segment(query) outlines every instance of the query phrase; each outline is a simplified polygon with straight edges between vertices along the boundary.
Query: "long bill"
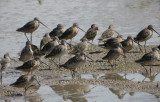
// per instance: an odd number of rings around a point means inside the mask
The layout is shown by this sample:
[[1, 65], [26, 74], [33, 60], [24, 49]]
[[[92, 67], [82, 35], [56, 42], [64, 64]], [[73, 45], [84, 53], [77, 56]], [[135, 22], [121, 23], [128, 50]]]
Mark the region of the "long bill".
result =
[[153, 29], [155, 33], [156, 32], [159, 36], [160, 38], [160, 35], [157, 31]]
[[115, 32], [119, 35], [121, 34], [116, 31]]
[[50, 68], [50, 66], [44, 62], [40, 60], [40, 62], [44, 64]]
[[82, 29], [83, 28], [78, 27], [80, 30], [86, 33], [87, 32]]
[[142, 47], [142, 45], [141, 45], [137, 42], [134, 40], [133, 40], [135, 43]]
[[90, 57], [85, 54], [84, 54], [86, 57], [94, 62], [94, 60], [90, 58]]
[[39, 21], [42, 25], [49, 29], [45, 24], [40, 21]]
[[34, 78], [38, 84], [40, 87], [40, 84], [38, 80], [36, 79], [38, 78]]

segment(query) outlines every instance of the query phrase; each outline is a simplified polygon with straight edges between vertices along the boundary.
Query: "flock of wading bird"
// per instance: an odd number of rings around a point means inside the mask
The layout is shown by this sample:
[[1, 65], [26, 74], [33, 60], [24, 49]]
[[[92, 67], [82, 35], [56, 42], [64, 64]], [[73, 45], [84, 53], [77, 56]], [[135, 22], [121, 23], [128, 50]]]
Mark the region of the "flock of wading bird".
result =
[[[24, 62], [24, 64], [14, 69], [22, 71], [28, 73], [19, 77], [16, 82], [10, 85], [11, 86], [20, 88], [24, 88], [26, 94], [26, 91], [29, 87], [32, 82], [37, 79], [36, 75], [32, 75], [32, 71], [36, 70], [40, 65], [42, 63], [46, 64], [39, 59], [43, 56], [48, 59], [52, 62], [59, 68], [63, 67], [64, 68], [71, 70], [71, 74], [73, 78], [75, 77], [76, 69], [76, 68], [81, 66], [86, 62], [87, 58], [88, 58], [93, 61], [92, 59], [85, 54], [85, 51], [88, 50], [88, 43], [92, 44], [92, 43], [88, 41], [93, 41], [98, 33], [99, 30], [96, 24], [92, 24], [90, 28], [86, 32], [82, 29], [79, 27], [77, 23], [74, 23], [71, 27], [66, 30], [65, 30], [63, 25], [62, 24], [58, 24], [56, 28], [53, 29], [50, 33], [46, 33], [43, 37], [40, 43], [40, 48], [39, 48], [35, 45], [32, 44], [32, 37], [32, 33], [37, 30], [40, 24], [41, 24], [48, 28], [45, 24], [43, 24], [37, 17], [31, 21], [27, 23], [22, 27], [17, 29], [18, 32], [23, 32], [27, 39], [26, 46], [22, 49], [19, 60], [20, 61]], [[111, 64], [112, 60], [115, 61], [118, 57], [122, 55], [125, 59], [125, 53], [129, 52], [133, 47], [134, 46], [134, 42], [138, 44], [140, 52], [142, 52], [141, 45], [138, 43], [143, 42], [145, 42], [144, 46], [146, 55], [145, 53], [141, 59], [136, 60], [135, 62], [141, 64], [146, 71], [148, 73], [149, 73], [147, 69], [146, 70], [145, 65], [151, 65], [159, 60], [159, 55], [158, 51], [160, 48], [160, 46], [152, 48], [152, 52], [146, 53], [146, 41], [150, 39], [152, 36], [154, 30], [160, 37], [160, 34], [156, 31], [154, 29], [152, 25], [150, 25], [146, 28], [139, 32], [137, 36], [133, 38], [132, 36], [128, 36], [126, 40], [123, 40], [122, 35], [121, 35], [116, 31], [114, 29], [113, 25], [110, 25], [107, 30], [104, 31], [101, 36], [98, 40], [105, 43], [98, 45], [101, 47], [109, 50], [109, 51], [106, 56], [105, 56], [101, 59], [106, 60], [112, 65], [110, 66], [113, 68], [115, 63]], [[5, 57], [0, 60], [1, 66], [1, 85], [2, 83], [2, 72], [10, 63], [11, 58], [10, 57], [8, 53], [3, 56]], [[66, 40], [72, 40], [77, 34], [79, 30], [79, 29], [86, 33], [85, 34], [80, 40], [81, 42], [76, 45], [72, 45], [71, 43], [67, 43]], [[72, 54], [76, 55], [75, 56], [71, 58], [63, 64], [60, 64], [60, 57], [67, 53]], [[59, 64], [55, 63], [55, 58], [59, 58]], [[30, 41], [26, 34], [31, 33]], [[113, 37], [117, 33], [117, 37]], [[151, 66], [150, 68], [150, 74], [151, 72]], [[37, 80], [38, 84], [40, 83]]]

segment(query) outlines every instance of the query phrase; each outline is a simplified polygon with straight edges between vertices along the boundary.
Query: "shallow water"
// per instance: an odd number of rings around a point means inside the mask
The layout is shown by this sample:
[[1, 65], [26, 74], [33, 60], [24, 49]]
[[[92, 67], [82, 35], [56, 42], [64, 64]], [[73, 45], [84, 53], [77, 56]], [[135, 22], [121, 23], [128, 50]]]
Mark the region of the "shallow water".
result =
[[[5, 102], [3, 101], [7, 99], [12, 101], [10, 102], [21, 102], [26, 100], [26, 102], [53, 102], [54, 99], [54, 102], [100, 102], [106, 102], [106, 100], [112, 100], [112, 102], [129, 102], [127, 101], [136, 102], [143, 102], [141, 101], [148, 102], [159, 102], [160, 100], [160, 96], [155, 95], [155, 94], [143, 92], [129, 92], [125, 90], [114, 88], [109, 88], [105, 86], [97, 85], [98, 86], [88, 84], [84, 85], [74, 84], [69, 84], [67, 85], [49, 85], [51, 86], [45, 85], [41, 85], [38, 90], [36, 94], [30, 95], [29, 94], [26, 98], [23, 96], [18, 96], [1, 98], [0, 101], [1, 102]], [[114, 79], [119, 81], [128, 80], [136, 82], [149, 81], [151, 81], [150, 79], [146, 77], [146, 79], [145, 81], [144, 79], [145, 77], [141, 75], [143, 74], [137, 73], [129, 73], [126, 75], [126, 79], [123, 73], [107, 73], [105, 74], [96, 74], [98, 75], [92, 74], [82, 74], [81, 77], [83, 79], [94, 79], [101, 80]], [[9, 72], [8, 73], [7, 71], [6, 76], [4, 76], [4, 80], [8, 80], [3, 82], [3, 84], [7, 85], [10, 83], [14, 82], [18, 77], [20, 73]], [[152, 74], [155, 75], [156, 75], [153, 81], [152, 79], [152, 82], [158, 83], [156, 82], [160, 81], [160, 74], [154, 73]], [[62, 78], [71, 79], [71, 76], [59, 76]]]
[[[90, 25], [94, 23], [98, 25], [100, 31], [96, 38], [94, 42], [96, 44], [98, 43], [97, 38], [101, 35], [103, 31], [107, 29], [110, 24], [114, 25], [116, 30], [126, 38], [129, 35], [136, 36], [138, 32], [142, 29], [146, 27], [151, 23], [159, 33], [160, 31], [160, 0], [98, 0], [100, 1], [94, 0], [40, 0], [42, 4], [39, 4], [38, 0], [0, 0], [0, 32], [1, 30], [0, 39], [0, 44], [1, 48], [0, 52], [0, 56], [4, 56], [4, 53], [9, 52], [12, 57], [18, 57], [17, 53], [19, 53], [24, 46], [26, 41], [24, 34], [16, 31], [16, 29], [22, 26], [27, 22], [31, 20], [35, 17], [39, 17], [40, 20], [50, 28], [48, 29], [41, 25], [38, 30], [33, 33], [33, 44], [36, 44], [38, 46], [41, 39], [46, 32], [50, 32], [56, 25], [60, 23], [64, 25], [66, 29], [71, 26], [75, 22], [77, 22], [81, 28], [82, 28], [86, 31], [90, 26]], [[127, 101], [136, 102], [159, 102], [160, 100], [159, 96], [156, 96], [152, 94], [143, 92], [127, 92], [124, 90], [113, 89], [102, 86], [96, 86], [91, 85], [81, 86], [76, 85], [60, 86], [52, 86], [42, 85], [36, 95], [27, 96], [27, 102], [35, 102], [35, 100], [46, 102], [53, 102], [53, 100], [56, 102], [76, 102], [77, 100], [81, 100], [81, 102], [106, 102], [106, 100], [113, 100], [113, 102], [129, 102]], [[160, 78], [160, 74], [153, 73], [152, 77], [141, 73], [128, 73], [125, 78], [123, 73], [118, 73], [115, 75], [118, 79], [122, 80], [131, 80], [137, 82], [147, 81], [151, 81], [157, 83]], [[20, 73], [5, 73], [3, 80], [4, 85], [8, 85], [13, 82], [19, 77]], [[89, 74], [85, 74], [80, 77], [83, 79], [98, 79], [103, 80], [106, 78], [106, 74], [94, 75]], [[146, 43], [149, 45], [159, 44], [159, 39], [155, 33], [154, 33], [153, 37]], [[20, 102], [24, 101], [24, 96], [17, 96], [15, 97], [7, 97], [12, 102]], [[80, 30], [78, 35], [72, 40], [76, 42], [85, 34]], [[65, 78], [71, 79], [71, 76], [66, 76]], [[5, 99], [0, 99], [0, 102], [4, 102]], [[70, 87], [75, 88], [74, 90], [69, 90]], [[12, 76], [15, 79], [11, 79]], [[59, 77], [64, 77], [63, 75]]]
[[[41, 25], [38, 30], [33, 33], [33, 43], [39, 46], [39, 43], [41, 39], [46, 32], [50, 32], [56, 25], [60, 23], [64, 25], [66, 29], [70, 27], [74, 22], [77, 22], [81, 28], [82, 28], [86, 31], [93, 23], [97, 24], [100, 30], [94, 42], [96, 45], [97, 41], [97, 38], [101, 35], [103, 31], [107, 29], [110, 24], [114, 25], [116, 30], [126, 38], [129, 35], [135, 36], [140, 30], [146, 27], [150, 24], [153, 24], [156, 30], [160, 33], [160, 17], [159, 19], [160, 13], [160, 0], [132, 0], [101, 0], [97, 2], [96, 0], [66, 0], [68, 1], [60, 0], [40, 0], [42, 4], [39, 4], [38, 0], [0, 0], [0, 26], [1, 24], [0, 31], [1, 31], [0, 38], [0, 44], [1, 48], [0, 52], [0, 56], [7, 52], [9, 52], [12, 56], [17, 57], [17, 53], [21, 51], [25, 44], [26, 39], [23, 33], [17, 32], [16, 33], [16, 29], [23, 26], [27, 22], [31, 20], [35, 17], [39, 17], [40, 20], [47, 25], [51, 29], [48, 29]], [[154, 34], [152, 38], [146, 43], [150, 45], [159, 44], [157, 34]], [[85, 34], [81, 31], [79, 31], [78, 35], [72, 40], [77, 42]]]
[[37, 94], [33, 96], [27, 96], [26, 99], [22, 96], [16, 96], [12, 98], [8, 98], [0, 99], [0, 102], [4, 102], [5, 100], [9, 100], [12, 102], [21, 102], [26, 100], [26, 102], [65, 102], [110, 102], [112, 99], [112, 102], [151, 102], [159, 102], [160, 100], [159, 96], [157, 96], [153, 94], [142, 92], [128, 92], [124, 90], [121, 90], [113, 88], [109, 88], [102, 86], [84, 85], [79, 85], [75, 84], [75, 85], [61, 85], [46, 86], [48, 85], [41, 86], [37, 92]]

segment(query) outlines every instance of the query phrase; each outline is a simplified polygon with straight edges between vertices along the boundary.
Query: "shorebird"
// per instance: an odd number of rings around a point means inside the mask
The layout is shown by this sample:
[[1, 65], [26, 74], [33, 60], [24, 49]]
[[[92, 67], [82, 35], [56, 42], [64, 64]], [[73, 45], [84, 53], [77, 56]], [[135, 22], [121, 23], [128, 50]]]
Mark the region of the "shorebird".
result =
[[133, 41], [133, 37], [132, 36], [128, 36], [126, 40], [122, 41], [121, 43], [123, 47], [123, 52], [124, 54], [128, 52], [132, 49], [134, 45]]
[[[139, 43], [140, 42], [145, 42], [144, 46], [145, 50], [146, 53], [146, 47], [145, 49], [146, 44], [146, 41], [150, 39], [152, 37], [153, 33], [153, 31], [155, 31], [160, 37], [160, 34], [155, 30], [154, 30], [153, 25], [149, 25], [149, 26], [138, 33], [138, 34], [134, 39], [135, 41]], [[141, 52], [140, 45], [139, 47], [139, 48]]]
[[[123, 55], [123, 51], [122, 46], [120, 43], [118, 43], [113, 46], [115, 47], [111, 49], [107, 54], [107, 55], [102, 58], [104, 60], [108, 60], [108, 61], [112, 68], [114, 67], [112, 66], [115, 65], [115, 66], [116, 68], [116, 59], [119, 58], [120, 55]], [[113, 64], [113, 65], [112, 65], [110, 61], [113, 60], [115, 61], [115, 63], [114, 62]]]
[[58, 24], [57, 27], [52, 30], [49, 34], [52, 39], [55, 35], [56, 36], [59, 38], [61, 35], [62, 37], [62, 35], [65, 31], [64, 26], [62, 24]]
[[87, 38], [82, 38], [80, 43], [79, 43], [73, 47], [73, 50], [69, 53], [72, 54], [76, 54], [80, 52], [85, 52], [88, 48], [88, 42]]
[[41, 50], [41, 52], [45, 54], [46, 55], [48, 55], [55, 47], [59, 45], [59, 39], [56, 35], [55, 37], [54, 35], [53, 40], [50, 41], [45, 45], [44, 46]]
[[[56, 46], [49, 54], [44, 57], [47, 58], [55, 58], [53, 60], [56, 58], [59, 58], [59, 64], [60, 62], [60, 57], [65, 54], [69, 52], [68, 51], [67, 44], [65, 40], [62, 40], [60, 45]], [[53, 61], [53, 62], [54, 62], [55, 61]]]
[[26, 62], [22, 65], [18, 67], [17, 67], [14, 69], [19, 70], [25, 72], [29, 72], [27, 73], [28, 75], [30, 71], [32, 75], [32, 71], [33, 71], [39, 67], [40, 65], [40, 59], [38, 58], [34, 58], [36, 59], [30, 60]]
[[31, 47], [33, 52], [33, 56], [34, 58], [39, 57], [39, 58], [44, 55], [39, 48], [35, 45], [31, 44]]
[[0, 65], [1, 69], [0, 67], [1, 75], [1, 85], [2, 83], [2, 71], [3, 71], [8, 67], [10, 66], [10, 62], [11, 60], [9, 54], [10, 53], [6, 53], [4, 56], [4, 58], [0, 59], [0, 63], [1, 67]]
[[92, 40], [92, 44], [94, 39], [98, 33], [99, 30], [96, 24], [92, 24], [91, 27], [91, 29], [90, 27], [86, 33], [82, 38], [87, 38], [88, 41]]
[[25, 35], [28, 41], [29, 41], [28, 37], [27, 37], [26, 33], [31, 33], [31, 39], [30, 39], [32, 43], [32, 33], [36, 30], [37, 30], [40, 24], [40, 23], [46, 27], [49, 28], [41, 22], [36, 16], [34, 19], [34, 20], [31, 21], [27, 23], [22, 27], [17, 29], [16, 31], [20, 32], [24, 32]]
[[30, 86], [33, 81], [36, 80], [39, 85], [40, 85], [38, 81], [36, 76], [34, 75], [22, 75], [16, 80], [17, 81], [12, 84], [9, 85], [15, 87], [20, 88], [24, 88], [24, 95], [26, 95], [26, 92]]
[[51, 39], [49, 34], [47, 32], [43, 37], [43, 38], [40, 43], [40, 49], [42, 49]]
[[123, 41], [122, 35], [118, 35], [116, 38], [112, 38], [105, 41], [104, 44], [99, 44], [100, 47], [107, 49], [111, 49], [116, 45], [118, 45], [116, 44], [122, 42], [122, 39]]
[[27, 41], [26, 44], [26, 46], [22, 49], [21, 54], [19, 60], [25, 62], [29, 60], [30, 60], [30, 57], [31, 59], [33, 55], [32, 46], [31, 48], [32, 43], [29, 41]]
[[100, 41], [107, 40], [114, 37], [114, 36], [116, 32], [119, 36], [120, 35], [116, 30], [115, 32], [113, 25], [111, 25], [113, 24], [109, 25], [108, 29], [103, 32], [101, 36], [98, 40]]
[[141, 66], [144, 66], [143, 67], [146, 71], [148, 74], [148, 70], [144, 67], [146, 65], [150, 65], [150, 75], [151, 73], [151, 65], [158, 61], [160, 57], [158, 50], [160, 49], [157, 48], [152, 48], [152, 51], [143, 55], [142, 58], [139, 59], [134, 62], [141, 64]]
[[72, 42], [72, 38], [76, 36], [79, 30], [79, 29], [83, 31], [85, 30], [83, 30], [80, 28], [79, 28], [77, 23], [74, 23], [72, 27], [69, 28], [62, 34], [63, 35], [59, 37], [60, 41], [62, 39], [69, 40], [67, 39], [71, 39]]
[[83, 66], [82, 65], [86, 62], [86, 58], [87, 59], [85, 54], [83, 53], [79, 53], [77, 54], [73, 57], [68, 60], [65, 64], [59, 65], [60, 69], [62, 66], [63, 68], [71, 70], [72, 79], [73, 78], [75, 77], [76, 70], [75, 72], [76, 68]]

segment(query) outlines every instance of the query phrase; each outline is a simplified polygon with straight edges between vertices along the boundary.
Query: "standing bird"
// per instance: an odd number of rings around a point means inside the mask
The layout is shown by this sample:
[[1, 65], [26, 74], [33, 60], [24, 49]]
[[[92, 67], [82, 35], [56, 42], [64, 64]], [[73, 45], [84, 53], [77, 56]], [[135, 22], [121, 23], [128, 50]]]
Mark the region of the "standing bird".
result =
[[26, 33], [31, 33], [31, 43], [32, 41], [32, 33], [36, 30], [37, 30], [40, 24], [40, 23], [46, 27], [49, 28], [41, 22], [36, 16], [34, 19], [34, 20], [31, 21], [27, 23], [22, 27], [17, 29], [16, 31], [20, 32], [24, 32], [25, 35], [28, 41], [29, 41], [28, 37], [27, 37]]
[[130, 51], [133, 47], [134, 46], [133, 41], [133, 37], [132, 36], [128, 36], [126, 40], [122, 41], [121, 43], [123, 47], [123, 52], [124, 54]]
[[[145, 50], [146, 53], [146, 47], [145, 49], [146, 44], [146, 41], [150, 39], [152, 37], [153, 33], [153, 31], [155, 31], [160, 37], [160, 34], [155, 30], [154, 30], [153, 25], [149, 25], [149, 26], [138, 33], [138, 34], [134, 39], [135, 41], [139, 43], [140, 42], [145, 42], [144, 46]], [[139, 48], [141, 52], [142, 50], [140, 49], [140, 45]]]
[[99, 46], [106, 49], [110, 49], [114, 48], [114, 46], [121, 42], [122, 42], [123, 38], [122, 39], [122, 35], [118, 35], [116, 38], [111, 38], [105, 41], [104, 44], [99, 44]]
[[83, 31], [82, 29], [78, 27], [78, 24], [76, 23], [74, 23], [72, 27], [68, 28], [62, 35], [62, 36], [59, 37], [60, 41], [62, 39], [69, 40], [67, 39], [71, 39], [72, 42], [72, 38], [76, 36], [79, 30], [80, 29]]
[[86, 62], [86, 58], [87, 59], [85, 54], [81, 52], [81, 53], [76, 54], [75, 56], [69, 59], [66, 63], [59, 66], [60, 67], [65, 67], [63, 68], [71, 70], [71, 73], [73, 79], [75, 76], [76, 70], [75, 72], [76, 68], [83, 66], [82, 65]]
[[59, 45], [59, 38], [56, 36], [55, 35], [51, 41], [50, 41], [45, 45], [44, 46], [41, 50], [41, 52], [45, 54], [46, 55], [48, 55], [55, 47]]
[[9, 68], [10, 63], [10, 59], [11, 61], [9, 54], [10, 53], [6, 53], [4, 56], [4, 58], [0, 59], [0, 61], [1, 67], [0, 65], [1, 69], [0, 67], [1, 75], [1, 85], [2, 83], [2, 71], [4, 71], [8, 66]]
[[94, 39], [98, 33], [99, 30], [96, 24], [92, 24], [91, 27], [91, 29], [90, 27], [86, 33], [82, 38], [87, 38], [88, 41], [92, 40], [92, 44]]
[[31, 59], [33, 55], [32, 46], [31, 48], [32, 43], [29, 41], [27, 41], [26, 44], [26, 46], [22, 49], [21, 54], [19, 60], [23, 62], [25, 62]]
[[72, 54], [76, 54], [80, 52], [85, 52], [88, 48], [88, 42], [87, 38], [82, 38], [80, 43], [79, 43], [73, 47], [73, 50], [69, 53]]
[[62, 24], [58, 24], [57, 27], [52, 30], [49, 34], [52, 39], [55, 35], [56, 36], [59, 38], [61, 35], [62, 37], [62, 35], [65, 31], [64, 26]]
[[33, 81], [36, 80], [38, 84], [40, 85], [38, 81], [37, 81], [37, 77], [34, 75], [23, 75], [21, 76], [17, 79], [15, 83], [9, 85], [11, 86], [19, 88], [24, 88], [24, 94], [26, 97], [26, 92], [30, 86]]
[[[108, 61], [112, 68], [114, 67], [112, 66], [115, 65], [116, 68], [116, 60], [118, 58], [119, 58], [120, 55], [123, 55], [122, 45], [119, 43], [118, 43], [113, 46], [115, 47], [111, 49], [107, 54], [107, 55], [102, 58], [104, 60], [108, 60]], [[115, 61], [115, 63], [113, 63], [113, 65], [112, 65], [110, 61], [113, 60]]]
[[40, 50], [51, 40], [50, 36], [47, 32], [43, 37], [43, 38], [40, 43]]
[[22, 65], [18, 67], [17, 67], [14, 69], [19, 70], [25, 72], [29, 72], [27, 73], [28, 75], [30, 71], [32, 75], [32, 71], [33, 71], [39, 67], [40, 65], [40, 59], [38, 58], [34, 58], [36, 59], [30, 60], [26, 62]]
[[108, 28], [108, 29], [103, 32], [101, 36], [98, 40], [100, 41], [107, 40], [114, 37], [114, 36], [116, 32], [119, 36], [120, 35], [116, 30], [115, 32], [113, 25], [111, 24]]
[[53, 61], [55, 58], [59, 58], [59, 64], [60, 62], [60, 57], [67, 53], [68, 51], [67, 44], [65, 40], [62, 40], [60, 45], [56, 46], [49, 54], [44, 57], [47, 58], [54, 58]]
[[160, 57], [158, 50], [160, 49], [157, 48], [152, 48], [152, 51], [143, 55], [142, 58], [139, 59], [134, 62], [141, 64], [141, 66], [144, 66], [143, 67], [146, 71], [148, 74], [148, 70], [144, 67], [146, 65], [150, 65], [150, 75], [151, 73], [151, 65], [158, 61]]
[[31, 44], [31, 47], [33, 52], [33, 56], [34, 58], [39, 57], [39, 58], [44, 55], [39, 48], [35, 45]]

